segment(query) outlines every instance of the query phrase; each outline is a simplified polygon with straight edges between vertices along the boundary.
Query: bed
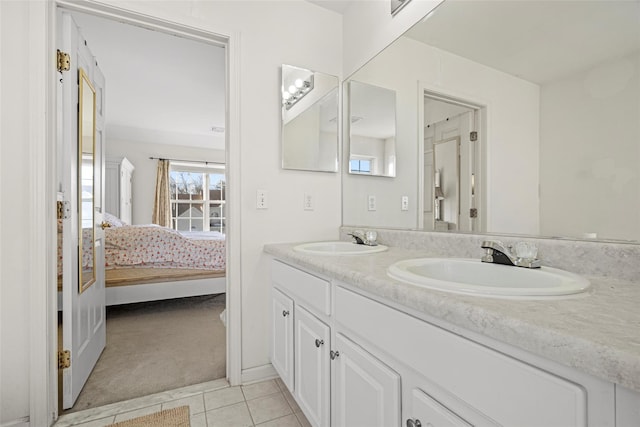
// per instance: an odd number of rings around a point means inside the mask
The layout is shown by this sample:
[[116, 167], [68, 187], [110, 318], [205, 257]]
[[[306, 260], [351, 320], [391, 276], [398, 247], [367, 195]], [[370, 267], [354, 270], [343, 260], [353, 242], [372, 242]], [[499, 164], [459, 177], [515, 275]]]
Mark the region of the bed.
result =
[[[126, 225], [113, 215], [105, 214], [105, 221], [111, 225], [105, 229], [105, 271], [106, 305], [113, 305], [201, 295], [225, 293], [226, 289], [226, 281], [225, 277], [226, 261], [225, 235], [218, 232], [182, 232], [152, 224], [146, 225]], [[91, 250], [83, 250], [82, 264], [87, 265], [91, 262], [92, 254]], [[83, 244], [83, 249], [91, 247], [89, 239], [87, 244]], [[61, 272], [61, 260], [59, 256], [59, 267]]]

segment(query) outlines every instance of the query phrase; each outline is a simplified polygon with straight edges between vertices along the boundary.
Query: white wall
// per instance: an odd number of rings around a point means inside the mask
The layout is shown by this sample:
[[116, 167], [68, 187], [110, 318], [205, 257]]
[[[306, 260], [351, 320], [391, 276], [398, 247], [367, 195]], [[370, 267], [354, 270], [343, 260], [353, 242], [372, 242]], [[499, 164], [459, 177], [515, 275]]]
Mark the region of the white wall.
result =
[[[401, 38], [352, 76], [356, 80], [395, 90], [397, 95], [397, 167], [396, 178], [379, 178], [349, 175], [343, 178], [343, 224], [348, 225], [417, 228], [419, 147], [418, 142], [418, 104], [423, 102], [423, 95], [419, 93], [419, 84], [432, 91], [487, 105], [488, 113], [487, 134], [488, 138], [487, 151], [488, 165], [487, 184], [487, 231], [511, 233], [539, 234], [538, 205], [538, 140], [539, 90], [538, 86], [463, 58], [406, 38]], [[369, 193], [377, 195], [378, 209], [374, 212], [367, 211], [366, 197]], [[400, 212], [401, 195], [410, 195], [409, 211]]]
[[29, 380], [28, 376], [30, 320], [28, 314], [30, 288], [29, 283], [29, 248], [28, 232], [22, 236], [18, 230], [28, 226], [29, 211], [31, 202], [28, 190], [33, 180], [29, 168], [22, 167], [29, 162], [29, 145], [20, 142], [27, 140], [29, 130], [24, 124], [29, 116], [28, 103], [13, 103], [29, 92], [27, 80], [22, 78], [23, 71], [29, 68], [29, 59], [20, 53], [28, 48], [28, 40], [24, 38], [14, 38], [14, 34], [28, 30], [28, 9], [16, 2], [0, 2], [0, 53], [3, 58], [14, 57], [18, 61], [10, 66], [7, 61], [0, 61], [0, 187], [1, 194], [0, 201], [0, 334], [0, 423], [21, 418], [28, 414], [29, 404]]
[[[10, 423], [14, 426], [28, 426], [30, 409], [33, 404], [39, 415], [32, 420], [32, 425], [45, 425], [49, 409], [41, 391], [49, 387], [45, 369], [53, 365], [54, 349], [46, 347], [47, 335], [46, 322], [54, 319], [55, 312], [48, 310], [46, 300], [55, 293], [55, 288], [47, 288], [47, 279], [52, 277], [55, 287], [55, 262], [49, 254], [54, 250], [56, 227], [52, 209], [55, 202], [55, 181], [46, 175], [46, 162], [55, 159], [55, 145], [47, 143], [46, 107], [53, 104], [45, 97], [54, 72], [47, 73], [56, 56], [46, 37], [48, 11], [45, 2], [4, 2], [0, 3], [0, 57], [13, 59], [0, 61], [0, 314], [0, 424]], [[34, 351], [36, 341], [40, 344], [39, 351]], [[43, 245], [44, 240], [51, 246]]]
[[[242, 369], [257, 367], [268, 364], [268, 333], [269, 265], [261, 250], [264, 243], [298, 240], [332, 239], [337, 237], [340, 223], [340, 174], [285, 171], [280, 168], [279, 138], [280, 134], [280, 64], [287, 63], [337, 75], [342, 72], [342, 17], [302, 0], [284, 2], [272, 1], [188, 1], [113, 1], [118, 7], [158, 18], [224, 34], [226, 29], [240, 34], [240, 76], [240, 163], [230, 167], [239, 168], [239, 180], [229, 184], [240, 186], [241, 208], [229, 221], [240, 221], [242, 253], [241, 259], [229, 260], [241, 266], [241, 280], [231, 284], [242, 288]], [[55, 72], [45, 70], [44, 65], [54, 63], [46, 19], [49, 1], [0, 2], [0, 54], [13, 60], [0, 63], [1, 118], [0, 221], [2, 236], [0, 240], [1, 316], [2, 324], [0, 374], [0, 423], [26, 424], [28, 415], [46, 416], [52, 412], [46, 406], [47, 379], [43, 368], [30, 372], [31, 362], [39, 358], [53, 361], [52, 352], [32, 353], [31, 347], [43, 348], [46, 339], [45, 302], [41, 317], [30, 318], [34, 304], [45, 301], [47, 279], [55, 277], [55, 268], [47, 265], [56, 235], [49, 236], [50, 248], [40, 244], [42, 235], [55, 232], [54, 208], [45, 202], [53, 200], [55, 188], [48, 180], [46, 161], [52, 169], [56, 160], [49, 148], [53, 142], [47, 139], [45, 105], [49, 104], [45, 82], [54, 82]], [[257, 211], [255, 207], [257, 188], [269, 191], [269, 209]], [[304, 192], [314, 195], [315, 211], [303, 211]], [[46, 418], [33, 418], [30, 425], [39, 427], [47, 424]], [[15, 182], [21, 182], [32, 192], [18, 191]]]
[[390, 13], [390, 2], [385, 0], [376, 0], [374, 1], [355, 1], [345, 10], [343, 24], [344, 37], [343, 44], [343, 76], [348, 77], [391, 43], [440, 4], [444, 0], [414, 0], [406, 5], [394, 17]]
[[132, 224], [151, 224], [156, 178], [157, 161], [148, 158], [155, 157], [173, 159], [218, 162], [225, 163], [225, 152], [220, 150], [208, 149], [193, 147], [185, 147], [167, 144], [152, 144], [138, 141], [110, 139], [107, 132], [106, 157], [127, 157], [135, 167], [132, 180]]
[[317, 168], [323, 165], [320, 161], [319, 155], [320, 143], [320, 120], [319, 105], [312, 106], [303, 113], [298, 115], [283, 126], [282, 132], [283, 137], [286, 142], [283, 146], [283, 164], [293, 168], [304, 169], [312, 169]]
[[[640, 239], [640, 175], [637, 168], [640, 163], [640, 100], [637, 95], [640, 84], [640, 54], [636, 53], [603, 66], [596, 67], [542, 86], [541, 93], [541, 234], [581, 237], [586, 233], [597, 233], [598, 238], [617, 239]], [[552, 174], [548, 171], [562, 171]]]

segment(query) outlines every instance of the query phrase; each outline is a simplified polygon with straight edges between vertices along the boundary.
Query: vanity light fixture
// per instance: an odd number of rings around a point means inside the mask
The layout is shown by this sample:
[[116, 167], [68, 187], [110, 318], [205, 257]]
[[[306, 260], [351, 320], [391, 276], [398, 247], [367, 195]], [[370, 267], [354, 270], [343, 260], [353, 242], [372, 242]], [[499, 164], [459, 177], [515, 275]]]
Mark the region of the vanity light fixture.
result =
[[211, 129], [212, 132], [217, 133], [223, 133], [225, 132], [225, 128], [223, 127], [213, 126]]
[[314, 77], [312, 73], [304, 80], [298, 78], [285, 90], [283, 86], [282, 99], [282, 103], [285, 107], [288, 110], [310, 92], [314, 87]]

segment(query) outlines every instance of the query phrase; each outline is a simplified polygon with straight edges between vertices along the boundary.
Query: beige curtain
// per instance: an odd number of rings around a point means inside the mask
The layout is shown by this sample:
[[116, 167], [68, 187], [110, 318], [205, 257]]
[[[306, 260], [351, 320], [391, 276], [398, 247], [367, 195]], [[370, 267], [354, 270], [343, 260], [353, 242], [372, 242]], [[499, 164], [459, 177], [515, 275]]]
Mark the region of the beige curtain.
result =
[[152, 223], [162, 226], [171, 228], [171, 213], [170, 194], [169, 171], [170, 165], [168, 160], [160, 159], [158, 161], [156, 184]]

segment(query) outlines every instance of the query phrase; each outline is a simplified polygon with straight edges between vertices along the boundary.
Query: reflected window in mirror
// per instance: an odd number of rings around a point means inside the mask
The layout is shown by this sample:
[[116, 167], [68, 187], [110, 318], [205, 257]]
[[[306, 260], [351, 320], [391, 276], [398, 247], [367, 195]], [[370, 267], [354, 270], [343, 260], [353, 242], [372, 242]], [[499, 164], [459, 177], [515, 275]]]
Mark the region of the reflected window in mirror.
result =
[[375, 160], [372, 158], [358, 158], [355, 156], [351, 156], [349, 163], [349, 172], [356, 174], [371, 174], [372, 168], [372, 164]]
[[394, 90], [381, 87], [357, 81], [350, 81], [349, 86], [348, 103], [349, 125], [349, 172], [355, 174], [361, 174], [390, 177], [395, 177], [396, 141], [396, 94]]
[[281, 93], [282, 127], [281, 147], [282, 151], [282, 169], [288, 169], [327, 172], [338, 172], [338, 77], [290, 65], [282, 65]]

